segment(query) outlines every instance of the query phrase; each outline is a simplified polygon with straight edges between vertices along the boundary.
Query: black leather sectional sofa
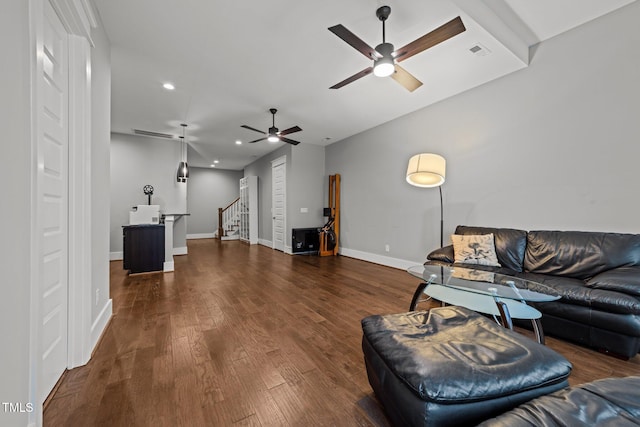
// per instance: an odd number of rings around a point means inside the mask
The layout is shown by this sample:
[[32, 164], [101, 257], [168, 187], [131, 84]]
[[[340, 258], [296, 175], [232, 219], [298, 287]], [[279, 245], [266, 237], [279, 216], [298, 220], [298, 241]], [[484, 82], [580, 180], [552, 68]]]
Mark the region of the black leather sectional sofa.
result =
[[[497, 257], [501, 267], [471, 266], [476, 268], [524, 278], [549, 286], [562, 296], [558, 301], [531, 304], [543, 313], [542, 322], [545, 334], [558, 337], [625, 358], [634, 357], [640, 350], [640, 235], [596, 232], [560, 231], [529, 231], [501, 228], [458, 226], [454, 234], [472, 235], [493, 233]], [[429, 253], [427, 263], [454, 263], [453, 246], [447, 246]]]
[[478, 425], [478, 427], [511, 427], [594, 426], [640, 426], [640, 375], [622, 378], [608, 378], [564, 389], [560, 391], [534, 399], [495, 418], [490, 419]]

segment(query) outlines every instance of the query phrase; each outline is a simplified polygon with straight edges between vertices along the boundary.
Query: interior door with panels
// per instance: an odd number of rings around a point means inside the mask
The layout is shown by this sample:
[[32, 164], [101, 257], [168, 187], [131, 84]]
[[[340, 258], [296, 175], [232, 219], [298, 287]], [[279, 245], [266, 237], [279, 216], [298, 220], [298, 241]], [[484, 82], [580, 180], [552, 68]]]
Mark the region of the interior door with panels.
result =
[[38, 78], [42, 92], [39, 116], [41, 128], [37, 141], [37, 185], [39, 254], [39, 303], [38, 318], [40, 331], [38, 352], [41, 360], [38, 390], [38, 397], [43, 401], [53, 388], [67, 366], [68, 336], [68, 266], [69, 144], [69, 103], [68, 34], [50, 3], [45, 0], [43, 13], [42, 64]]
[[284, 157], [272, 161], [272, 222], [273, 244], [273, 248], [282, 251], [285, 249], [286, 215], [286, 158]]

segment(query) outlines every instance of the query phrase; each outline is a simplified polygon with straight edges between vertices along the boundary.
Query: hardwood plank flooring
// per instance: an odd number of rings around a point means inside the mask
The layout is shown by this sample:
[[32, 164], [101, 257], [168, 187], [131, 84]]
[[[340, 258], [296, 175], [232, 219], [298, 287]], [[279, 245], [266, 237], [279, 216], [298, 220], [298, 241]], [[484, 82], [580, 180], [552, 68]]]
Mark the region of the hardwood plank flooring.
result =
[[[44, 412], [44, 426], [390, 426], [367, 381], [362, 354], [360, 320], [367, 315], [406, 312], [417, 281], [404, 271], [343, 257], [292, 256], [260, 246], [249, 246], [236, 241], [207, 240], [189, 240], [189, 254], [175, 258], [176, 272], [126, 276], [121, 262], [111, 262], [111, 293], [115, 313], [89, 363], [68, 372]], [[546, 344], [566, 357], [575, 365], [570, 380], [572, 385], [610, 376], [640, 375], [640, 356], [625, 362], [548, 336]]]

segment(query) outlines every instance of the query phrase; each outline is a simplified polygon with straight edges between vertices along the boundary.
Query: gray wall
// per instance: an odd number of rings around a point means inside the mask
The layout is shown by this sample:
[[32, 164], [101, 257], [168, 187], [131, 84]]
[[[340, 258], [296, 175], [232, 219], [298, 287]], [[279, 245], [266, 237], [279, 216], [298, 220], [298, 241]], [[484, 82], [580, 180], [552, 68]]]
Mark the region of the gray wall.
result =
[[[640, 146], [637, 141], [640, 130], [640, 56], [637, 49], [640, 39], [637, 23], [640, 18], [640, 3], [636, 2], [609, 15], [542, 43], [532, 50], [531, 65], [525, 69], [327, 147], [326, 173], [342, 173], [342, 252], [401, 266], [423, 261], [427, 252], [439, 246], [439, 207], [438, 190], [412, 187], [405, 182], [406, 163], [413, 154], [424, 152], [439, 153], [447, 159], [447, 176], [444, 186], [445, 236], [451, 234], [457, 224], [497, 226], [527, 229], [573, 229], [638, 233], [637, 160], [640, 156]], [[385, 244], [390, 244], [390, 252], [384, 252]]]
[[[324, 190], [328, 185], [328, 178], [325, 179], [325, 147], [307, 144], [300, 144], [292, 148], [291, 171], [292, 177], [289, 181], [287, 190], [289, 195], [290, 208], [288, 210], [291, 228], [319, 227], [323, 225], [323, 209], [328, 203], [323, 196]], [[305, 213], [301, 212], [302, 207], [309, 211]]]
[[91, 174], [92, 196], [91, 204], [92, 248], [92, 297], [99, 290], [99, 300], [94, 302], [92, 310], [92, 325], [98, 317], [110, 298], [109, 285], [109, 234], [110, 220], [109, 216], [110, 196], [110, 137], [111, 81], [110, 58], [110, 44], [100, 23], [99, 28], [92, 30], [92, 38], [95, 44], [91, 52], [92, 71], [91, 75], [92, 93], [92, 117]]
[[[0, 287], [0, 334], [3, 343], [2, 358], [0, 365], [0, 402], [29, 402], [29, 385], [30, 287], [31, 276], [30, 269], [30, 226], [32, 207], [30, 198], [31, 182], [31, 172], [30, 146], [32, 136], [30, 118], [30, 70], [28, 53], [32, 51], [29, 40], [28, 2], [21, 0], [5, 0], [0, 5], [0, 49], [3, 55], [2, 78], [0, 82], [0, 116], [3, 121], [4, 136], [2, 144], [3, 158], [3, 169], [7, 182], [3, 187], [0, 228], [3, 243], [0, 247], [0, 264], [2, 272], [2, 281]], [[27, 414], [2, 412], [0, 414], [0, 425], [15, 426], [27, 424]]]
[[243, 176], [242, 171], [233, 171], [210, 168], [199, 168], [191, 167], [189, 172], [190, 176], [188, 181], [187, 194], [187, 210], [191, 215], [186, 218], [187, 224], [187, 237], [191, 238], [201, 234], [213, 234], [218, 226], [218, 208], [223, 208], [239, 197], [239, 181]]
[[[301, 144], [296, 146], [287, 145], [247, 166], [244, 170], [244, 176], [259, 176], [259, 238], [262, 243], [270, 246], [272, 242], [272, 184], [271, 161], [282, 156], [286, 155], [287, 159], [286, 176], [287, 180], [286, 189], [286, 218], [285, 251], [290, 250], [291, 242], [291, 228], [299, 228], [314, 227], [323, 225], [322, 209], [326, 203], [323, 193], [325, 180], [324, 169], [324, 147], [307, 144]], [[301, 212], [301, 208], [305, 208], [309, 211], [305, 213]]]
[[[161, 213], [186, 213], [187, 184], [176, 182], [177, 167], [180, 159], [180, 144], [175, 141], [112, 133], [110, 167], [111, 180], [110, 227], [110, 249], [113, 259], [122, 251], [122, 226], [129, 224], [129, 213], [132, 207], [141, 204], [147, 204], [147, 199], [142, 190], [145, 184], [150, 184], [155, 188], [151, 203], [160, 205]], [[186, 248], [186, 222], [183, 216], [174, 223], [174, 248]]]

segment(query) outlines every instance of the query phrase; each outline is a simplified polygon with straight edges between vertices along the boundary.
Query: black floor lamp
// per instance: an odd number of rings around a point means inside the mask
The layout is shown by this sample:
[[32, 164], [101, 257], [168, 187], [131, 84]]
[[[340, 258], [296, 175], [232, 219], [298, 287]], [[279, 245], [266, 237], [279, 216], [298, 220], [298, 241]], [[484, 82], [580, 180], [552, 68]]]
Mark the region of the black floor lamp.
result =
[[446, 160], [441, 155], [426, 153], [414, 155], [409, 161], [406, 177], [407, 182], [412, 185], [419, 187], [428, 188], [438, 187], [440, 196], [440, 247], [444, 247], [443, 240], [443, 212], [442, 185], [445, 181], [446, 169]]

